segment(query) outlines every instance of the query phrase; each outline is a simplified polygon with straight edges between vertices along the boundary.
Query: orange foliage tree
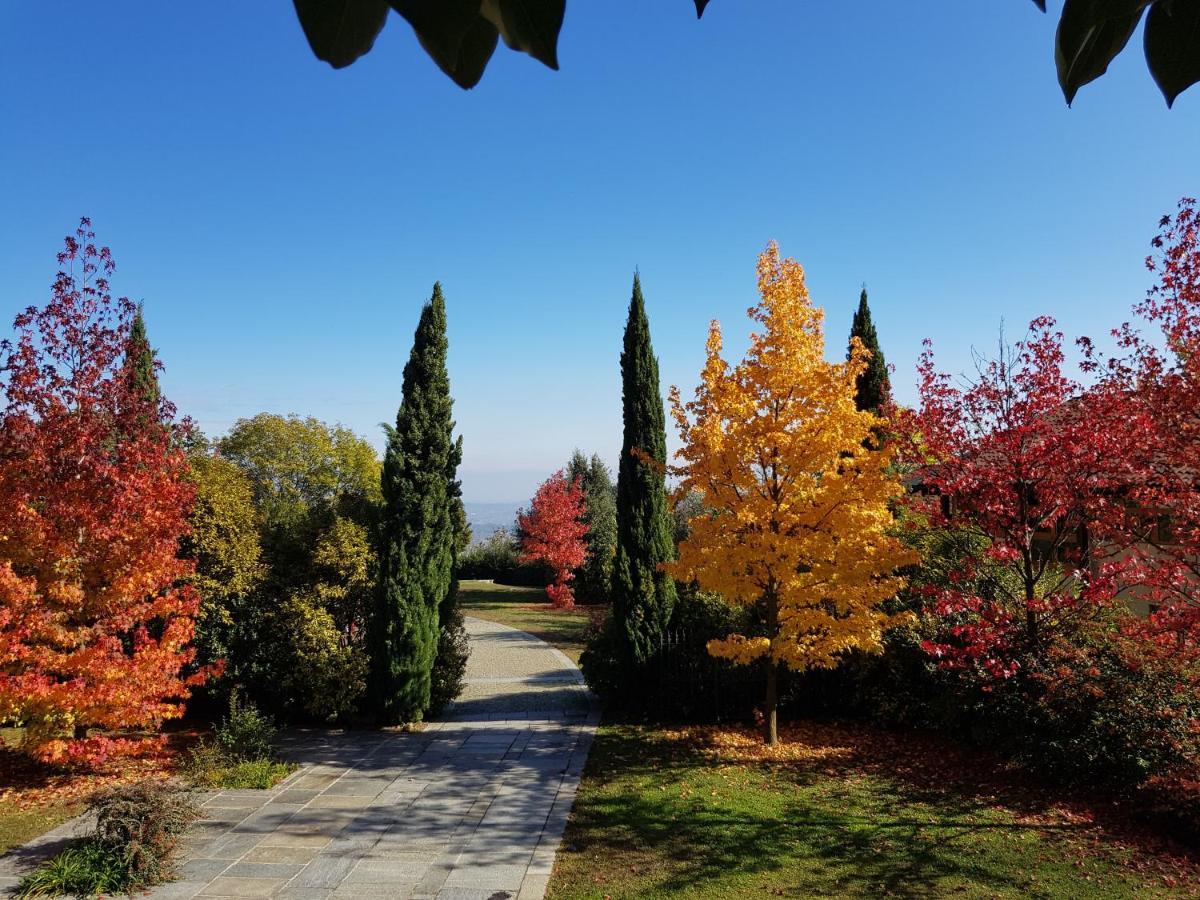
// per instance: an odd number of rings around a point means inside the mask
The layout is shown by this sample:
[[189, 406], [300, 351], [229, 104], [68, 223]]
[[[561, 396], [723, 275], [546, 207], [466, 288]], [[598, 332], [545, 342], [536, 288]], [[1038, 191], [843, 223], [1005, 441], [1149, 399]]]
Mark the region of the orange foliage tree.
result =
[[187, 426], [172, 425], [174, 410], [165, 399], [140, 387], [128, 371], [140, 349], [129, 344], [134, 305], [110, 295], [108, 279], [115, 266], [108, 248], [96, 247], [88, 219], [83, 219], [75, 235], [67, 237], [50, 301], [41, 309], [30, 307], [15, 318], [16, 340], [0, 342], [4, 404], [0, 426], [0, 720], [25, 726], [24, 750], [45, 761], [97, 763], [114, 753], [132, 752], [146, 741], [119, 732], [157, 727], [162, 720], [180, 715], [190, 687], [206, 674], [189, 670], [197, 597], [179, 581], [191, 572], [192, 564], [177, 557], [193, 495], [181, 439]]
[[881, 653], [883, 632], [901, 621], [880, 607], [904, 585], [896, 570], [915, 560], [890, 531], [893, 524], [891, 505], [903, 491], [890, 465], [891, 455], [874, 437], [886, 422], [855, 405], [856, 379], [866, 369], [869, 353], [855, 337], [847, 362], [829, 363], [824, 358], [823, 311], [811, 304], [799, 263], [781, 257], [772, 242], [758, 261], [759, 303], [748, 312], [758, 327], [744, 361], [731, 367], [722, 356], [722, 336], [716, 321], [711, 326], [705, 367], [693, 401], [683, 403], [677, 388], [671, 388], [672, 409], [682, 438], [679, 492], [700, 494], [704, 510], [690, 520], [690, 534], [679, 546], [678, 561], [666, 567], [677, 578], [721, 594], [729, 604], [756, 606], [766, 630], [761, 636], [735, 634], [708, 644], [709, 653], [744, 665], [765, 660], [764, 739], [776, 745], [777, 676], [780, 664], [797, 671], [835, 667], [848, 652]]

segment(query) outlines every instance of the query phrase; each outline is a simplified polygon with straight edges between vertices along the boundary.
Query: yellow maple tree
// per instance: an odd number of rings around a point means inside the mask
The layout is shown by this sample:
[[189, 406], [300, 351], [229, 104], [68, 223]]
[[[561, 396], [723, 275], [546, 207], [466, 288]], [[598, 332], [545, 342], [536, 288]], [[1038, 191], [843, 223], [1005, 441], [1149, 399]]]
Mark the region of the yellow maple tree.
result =
[[889, 466], [890, 452], [875, 440], [884, 420], [855, 406], [855, 378], [865, 368], [870, 355], [855, 338], [847, 362], [829, 363], [824, 358], [823, 310], [811, 305], [800, 264], [781, 257], [773, 241], [758, 259], [759, 303], [747, 313], [758, 325], [744, 360], [732, 368], [723, 358], [720, 324], [711, 323], [702, 381], [692, 401], [683, 404], [677, 387], [671, 390], [671, 408], [682, 438], [679, 491], [701, 493], [704, 511], [690, 520], [690, 533], [669, 568], [676, 577], [722, 595], [729, 604], [758, 605], [767, 636], [732, 635], [708, 644], [709, 653], [743, 664], [766, 658], [765, 741], [777, 744], [776, 714], [779, 664], [798, 670], [835, 667], [847, 651], [881, 652], [883, 632], [899, 622], [879, 607], [904, 585], [896, 570], [915, 558], [889, 531], [894, 519], [889, 505], [903, 490]]

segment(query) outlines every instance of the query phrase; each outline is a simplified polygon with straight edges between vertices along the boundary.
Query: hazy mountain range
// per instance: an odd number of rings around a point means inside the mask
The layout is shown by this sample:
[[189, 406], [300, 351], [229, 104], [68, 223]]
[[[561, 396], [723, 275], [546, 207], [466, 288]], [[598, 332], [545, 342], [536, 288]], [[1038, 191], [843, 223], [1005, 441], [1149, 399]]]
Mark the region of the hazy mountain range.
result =
[[512, 529], [520, 503], [514, 502], [476, 502], [464, 501], [465, 512], [472, 531], [473, 542], [482, 541], [500, 528]]

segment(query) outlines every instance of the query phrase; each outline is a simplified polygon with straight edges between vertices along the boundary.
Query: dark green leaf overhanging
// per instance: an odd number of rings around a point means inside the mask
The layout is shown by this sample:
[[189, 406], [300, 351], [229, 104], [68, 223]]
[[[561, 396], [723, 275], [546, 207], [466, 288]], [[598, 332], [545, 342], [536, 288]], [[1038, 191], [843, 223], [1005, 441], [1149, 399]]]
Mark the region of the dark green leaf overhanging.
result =
[[[558, 42], [566, 10], [566, 0], [293, 0], [298, 18], [314, 54], [337, 69], [348, 66], [371, 49], [391, 8], [409, 23], [427, 54], [459, 87], [472, 88], [480, 81], [501, 37], [509, 48], [525, 53], [552, 69], [559, 69]], [[1069, 105], [1081, 87], [1102, 76], [1125, 47], [1142, 19], [1146, 19], [1144, 48], [1148, 67], [1170, 106], [1185, 89], [1200, 80], [1200, 0], [1065, 0], [1053, 43], [1059, 82]], [[693, 0], [698, 19], [703, 16], [711, 0]], [[1045, 0], [1032, 0], [1045, 13]]]

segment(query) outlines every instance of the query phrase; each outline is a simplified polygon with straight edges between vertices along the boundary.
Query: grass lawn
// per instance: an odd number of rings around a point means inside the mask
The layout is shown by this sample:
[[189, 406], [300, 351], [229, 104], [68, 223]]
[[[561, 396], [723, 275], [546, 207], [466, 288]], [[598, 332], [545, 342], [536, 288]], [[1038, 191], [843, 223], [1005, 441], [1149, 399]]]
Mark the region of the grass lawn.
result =
[[31, 773], [35, 783], [44, 769], [24, 759], [15, 749], [22, 737], [22, 728], [0, 728], [0, 854], [26, 842], [76, 816], [83, 810], [84, 804], [79, 796], [62, 796], [49, 792], [42, 796], [34, 796], [22, 789], [30, 780]]
[[585, 646], [584, 632], [589, 620], [590, 611], [597, 607], [582, 607], [567, 611], [554, 609], [549, 603], [542, 589], [497, 585], [488, 581], [465, 580], [460, 583], [461, 608], [466, 615], [510, 626], [532, 634], [559, 649], [577, 664]]
[[21, 845], [69, 820], [83, 811], [84, 803], [77, 801], [52, 801], [29, 808], [23, 808], [15, 803], [7, 801], [0, 801], [0, 855], [14, 847]]
[[1160, 840], [1113, 818], [1112, 805], [1073, 803], [1019, 782], [1021, 777], [988, 757], [921, 736], [889, 734], [866, 728], [805, 723], [787, 728], [788, 745], [771, 755], [748, 730], [696, 728], [675, 732], [632, 726], [603, 725], [593, 747], [550, 886], [549, 898], [782, 896], [789, 897], [1117, 898], [1200, 895], [1200, 867]]

